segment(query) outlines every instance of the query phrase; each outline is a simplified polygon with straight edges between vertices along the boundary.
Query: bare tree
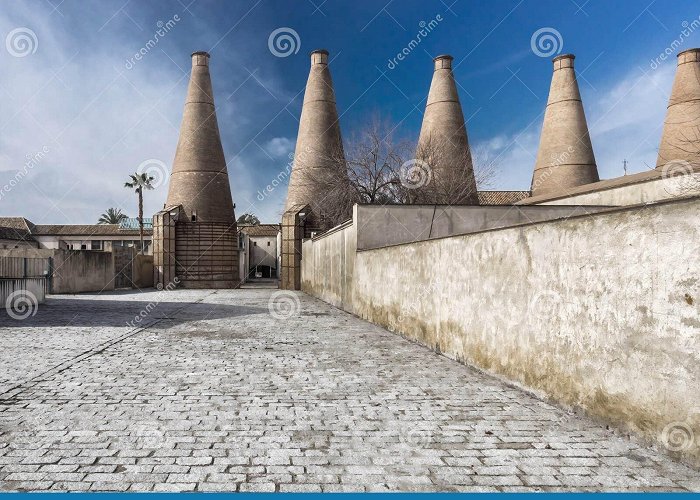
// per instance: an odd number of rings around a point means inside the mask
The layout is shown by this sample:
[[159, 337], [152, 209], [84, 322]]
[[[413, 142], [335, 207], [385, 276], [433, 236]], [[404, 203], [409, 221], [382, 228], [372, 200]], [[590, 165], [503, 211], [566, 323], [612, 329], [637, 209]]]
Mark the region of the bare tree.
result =
[[[454, 155], [455, 147], [436, 140], [418, 145], [414, 142], [396, 137], [398, 125], [389, 120], [375, 117], [368, 125], [357, 132], [340, 148], [330, 153], [300, 152], [318, 160], [325, 167], [312, 169], [304, 174], [310, 191], [317, 194], [312, 204], [313, 219], [308, 221], [320, 230], [326, 230], [351, 218], [353, 205], [357, 203], [370, 204], [454, 204], [477, 203], [477, 187], [487, 187], [497, 175], [498, 166], [485, 147], [475, 148], [472, 155], [466, 147], [460, 155]], [[469, 172], [474, 165], [476, 184], [470, 179]], [[440, 167], [450, 165], [447, 169]]]
[[496, 158], [491, 155], [489, 149], [483, 146], [470, 149], [466, 143], [458, 143], [464, 140], [458, 137], [454, 142], [446, 137], [431, 136], [417, 143], [415, 158], [402, 170], [402, 184], [407, 187], [407, 202], [412, 203], [433, 203], [454, 205], [469, 204], [478, 204], [478, 189], [489, 187], [495, 178], [499, 169]]
[[323, 198], [315, 201], [314, 209], [320, 217], [319, 225], [325, 229], [341, 223], [351, 217], [353, 205], [357, 203], [376, 204], [403, 203], [405, 189], [401, 184], [400, 174], [401, 166], [410, 158], [413, 147], [408, 141], [394, 139], [395, 127], [388, 121], [375, 117], [369, 124], [353, 135], [343, 148], [332, 152], [332, 158], [325, 158], [324, 163], [343, 166], [339, 168], [345, 175], [328, 170], [316, 173], [315, 180], [323, 194]]
[[402, 166], [410, 159], [414, 146], [408, 141], [395, 138], [396, 125], [392, 125], [389, 121], [378, 118], [374, 118], [370, 124], [353, 137], [346, 147], [347, 154], [348, 176], [358, 203], [373, 204], [399, 203], [403, 201], [404, 195], [400, 175]]
[[662, 171], [662, 176], [668, 178], [677, 177], [678, 179], [670, 194], [677, 196], [687, 196], [700, 194], [700, 126], [695, 126], [683, 131], [675, 141], [671, 142], [670, 146], [660, 152], [660, 165], [656, 167]]

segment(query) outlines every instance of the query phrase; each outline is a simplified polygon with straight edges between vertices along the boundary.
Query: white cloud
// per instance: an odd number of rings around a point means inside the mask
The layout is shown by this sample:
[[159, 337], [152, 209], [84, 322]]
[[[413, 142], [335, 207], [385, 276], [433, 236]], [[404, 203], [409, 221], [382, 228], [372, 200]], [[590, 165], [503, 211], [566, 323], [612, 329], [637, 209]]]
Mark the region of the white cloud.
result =
[[[87, 10], [97, 24], [69, 29], [65, 19], [47, 9], [35, 9], [22, 2], [11, 2], [0, 11], [0, 43], [13, 28], [28, 26], [36, 33], [39, 43], [36, 53], [20, 58], [11, 57], [1, 43], [0, 52], [4, 70], [0, 73], [0, 97], [4, 107], [0, 120], [0, 189], [23, 168], [27, 156], [48, 147], [47, 155], [20, 183], [0, 199], [0, 215], [25, 215], [36, 223], [84, 223], [96, 221], [100, 213], [110, 206], [120, 207], [131, 216], [136, 215], [136, 196], [122, 187], [127, 176], [145, 160], [158, 159], [170, 167], [175, 152], [187, 80], [188, 61], [178, 44], [178, 37], [190, 32], [206, 33], [199, 20], [188, 15], [132, 70], [125, 69], [125, 60], [146, 43], [152, 34], [147, 24], [130, 39], [111, 25], [96, 34], [102, 22], [113, 14], [114, 7], [88, 3]], [[287, 190], [282, 185], [261, 201], [255, 196], [287, 166], [287, 155], [294, 149], [294, 138], [285, 136], [278, 130], [268, 135], [256, 132], [268, 123], [272, 115], [261, 119], [255, 110], [271, 108], [262, 104], [288, 102], [303, 86], [290, 92], [265, 69], [250, 65], [236, 82], [214, 79], [218, 118], [238, 213], [254, 212], [264, 221], [278, 220]], [[641, 171], [654, 164], [675, 67], [671, 62], [645, 74], [638, 68], [632, 68], [625, 77], [594, 92], [584, 81], [580, 82], [601, 178], [622, 175], [622, 159], [630, 161], [630, 172]], [[541, 114], [526, 128], [513, 135], [500, 134], [473, 146], [485, 148], [489, 159], [498, 158], [500, 170], [493, 189], [528, 189], [539, 141]], [[246, 67], [237, 51], [223, 50], [212, 61], [214, 77], [218, 67]], [[162, 207], [167, 194], [167, 183], [146, 195], [145, 214], [152, 214]], [[122, 13], [111, 22], [131, 23]], [[212, 33], [213, 40], [196, 48], [211, 46], [221, 35]], [[235, 47], [242, 54], [248, 54], [250, 47]], [[243, 143], [252, 136], [256, 142]]]
[[[0, 120], [0, 188], [12, 180], [23, 167], [26, 157], [46, 147], [48, 152], [42, 161], [0, 198], [0, 215], [22, 215], [37, 223], [95, 223], [101, 212], [111, 206], [118, 207], [131, 216], [137, 213], [137, 196], [122, 185], [144, 160], [155, 159], [170, 167], [175, 153], [188, 78], [190, 46], [195, 42], [195, 48], [212, 46], [223, 34], [214, 33], [203, 41], [184, 40], [188, 46], [183, 50], [179, 45], [201, 21], [187, 14], [180, 14], [181, 21], [142, 59], [128, 69], [124, 63], [151, 38], [158, 19], [168, 21], [176, 11], [157, 17], [138, 11], [146, 21], [137, 16], [142, 29], [137, 29], [127, 16], [108, 4], [90, 4], [85, 15], [77, 20], [63, 8], [65, 15], [17, 2], [4, 6], [0, 14], [0, 43], [12, 29], [26, 25], [36, 33], [39, 44], [36, 52], [21, 58], [11, 57], [1, 43], [0, 98], [4, 104]], [[234, 201], [238, 207], [250, 207], [249, 199], [256, 202], [253, 208], [263, 221], [276, 220], [278, 200], [255, 201], [258, 180], [273, 161], [254, 144], [237, 144], [252, 134], [278, 155], [290, 140], [282, 137], [268, 141], [264, 133], [252, 133], [268, 123], [270, 117], [260, 118], [250, 109], [286, 97], [278, 80], [261, 70], [251, 69], [253, 76], [235, 73], [239, 81], [216, 79], [226, 68], [244, 65], [239, 54], [249, 54], [249, 47], [238, 46], [237, 51], [223, 50], [213, 56], [212, 70], [219, 125], [229, 166]], [[169, 186], [165, 183], [145, 195], [144, 212], [148, 216], [163, 207]], [[110, 22], [101, 29], [101, 24], [111, 18]]]
[[[144, 160], [155, 158], [170, 166], [176, 143], [184, 84], [179, 69], [158, 67], [144, 63], [132, 71], [125, 69], [123, 54], [110, 56], [93, 47], [75, 46], [75, 41], [44, 13], [38, 12], [31, 15], [31, 26], [39, 41], [37, 52], [20, 59], [3, 54], [4, 70], [0, 78], [0, 90], [3, 94], [4, 113], [0, 121], [1, 179], [3, 185], [22, 168], [27, 156], [46, 148], [46, 155], [0, 202], [0, 214], [25, 215], [36, 223], [78, 223], [95, 222], [100, 213], [110, 206], [118, 207], [131, 216], [136, 216], [136, 196], [123, 187], [129, 173], [134, 172]], [[167, 189], [166, 185], [145, 195], [145, 212], [150, 215], [163, 205]], [[0, 16], [0, 33], [7, 33], [22, 20], [23, 12], [4, 12]]]
[[267, 142], [264, 147], [264, 148], [268, 154], [275, 158], [287, 158], [289, 154], [294, 150], [295, 144], [293, 140], [286, 137], [275, 137]]
[[666, 110], [675, 72], [675, 65], [668, 64], [653, 71], [644, 71], [640, 68], [634, 68], [623, 78], [593, 102], [588, 123], [601, 178], [617, 177], [623, 174], [623, 160], [629, 160], [629, 172], [639, 172], [655, 167]]

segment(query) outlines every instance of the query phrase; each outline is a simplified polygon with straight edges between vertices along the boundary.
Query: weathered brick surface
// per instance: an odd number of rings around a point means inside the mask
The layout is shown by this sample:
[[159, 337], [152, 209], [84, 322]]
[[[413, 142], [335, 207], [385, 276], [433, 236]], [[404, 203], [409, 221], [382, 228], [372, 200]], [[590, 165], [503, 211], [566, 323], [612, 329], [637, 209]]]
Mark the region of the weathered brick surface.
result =
[[[698, 473], [634, 442], [616, 436], [588, 419], [567, 413], [517, 389], [299, 293], [299, 310], [288, 319], [269, 313], [272, 290], [184, 291], [52, 297], [33, 318], [17, 323], [0, 316], [0, 485], [3, 490], [200, 491], [367, 491], [684, 490], [699, 490]], [[141, 322], [128, 325], [141, 310], [150, 311]], [[155, 307], [147, 305], [153, 300], [164, 300]]]

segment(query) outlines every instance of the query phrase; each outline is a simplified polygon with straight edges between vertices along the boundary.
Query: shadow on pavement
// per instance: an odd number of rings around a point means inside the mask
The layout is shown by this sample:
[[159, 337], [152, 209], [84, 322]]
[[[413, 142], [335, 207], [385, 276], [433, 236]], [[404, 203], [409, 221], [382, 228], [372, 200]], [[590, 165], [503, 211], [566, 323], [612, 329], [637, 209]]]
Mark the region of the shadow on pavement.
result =
[[[124, 294], [120, 292], [113, 295], [114, 299], [97, 300], [85, 298], [66, 298], [56, 299], [49, 298], [35, 310], [27, 313], [25, 319], [12, 319], [4, 309], [0, 312], [0, 328], [65, 327], [69, 326], [80, 327], [100, 327], [104, 326], [137, 327], [152, 323], [157, 320], [168, 320], [169, 327], [176, 324], [209, 319], [224, 319], [259, 314], [269, 314], [268, 308], [255, 306], [214, 303], [179, 302], [136, 300], [119, 300], [119, 296]], [[140, 322], [135, 318], [141, 318]]]

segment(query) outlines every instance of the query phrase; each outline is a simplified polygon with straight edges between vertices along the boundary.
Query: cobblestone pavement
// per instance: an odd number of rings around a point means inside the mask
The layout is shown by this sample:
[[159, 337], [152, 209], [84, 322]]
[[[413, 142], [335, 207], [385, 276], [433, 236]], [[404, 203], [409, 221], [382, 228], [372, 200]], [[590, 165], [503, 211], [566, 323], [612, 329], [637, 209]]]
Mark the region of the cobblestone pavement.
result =
[[[0, 484], [2, 489], [208, 491], [330, 491], [439, 490], [460, 491], [700, 489], [698, 472], [670, 460], [666, 456], [619, 437], [587, 419], [567, 413], [524, 392], [300, 293], [287, 302], [294, 314], [285, 320], [286, 308], [267, 310], [275, 290], [250, 290], [123, 293], [53, 297], [34, 316], [18, 323], [0, 314]], [[142, 311], [149, 311], [139, 323], [133, 320]]]

